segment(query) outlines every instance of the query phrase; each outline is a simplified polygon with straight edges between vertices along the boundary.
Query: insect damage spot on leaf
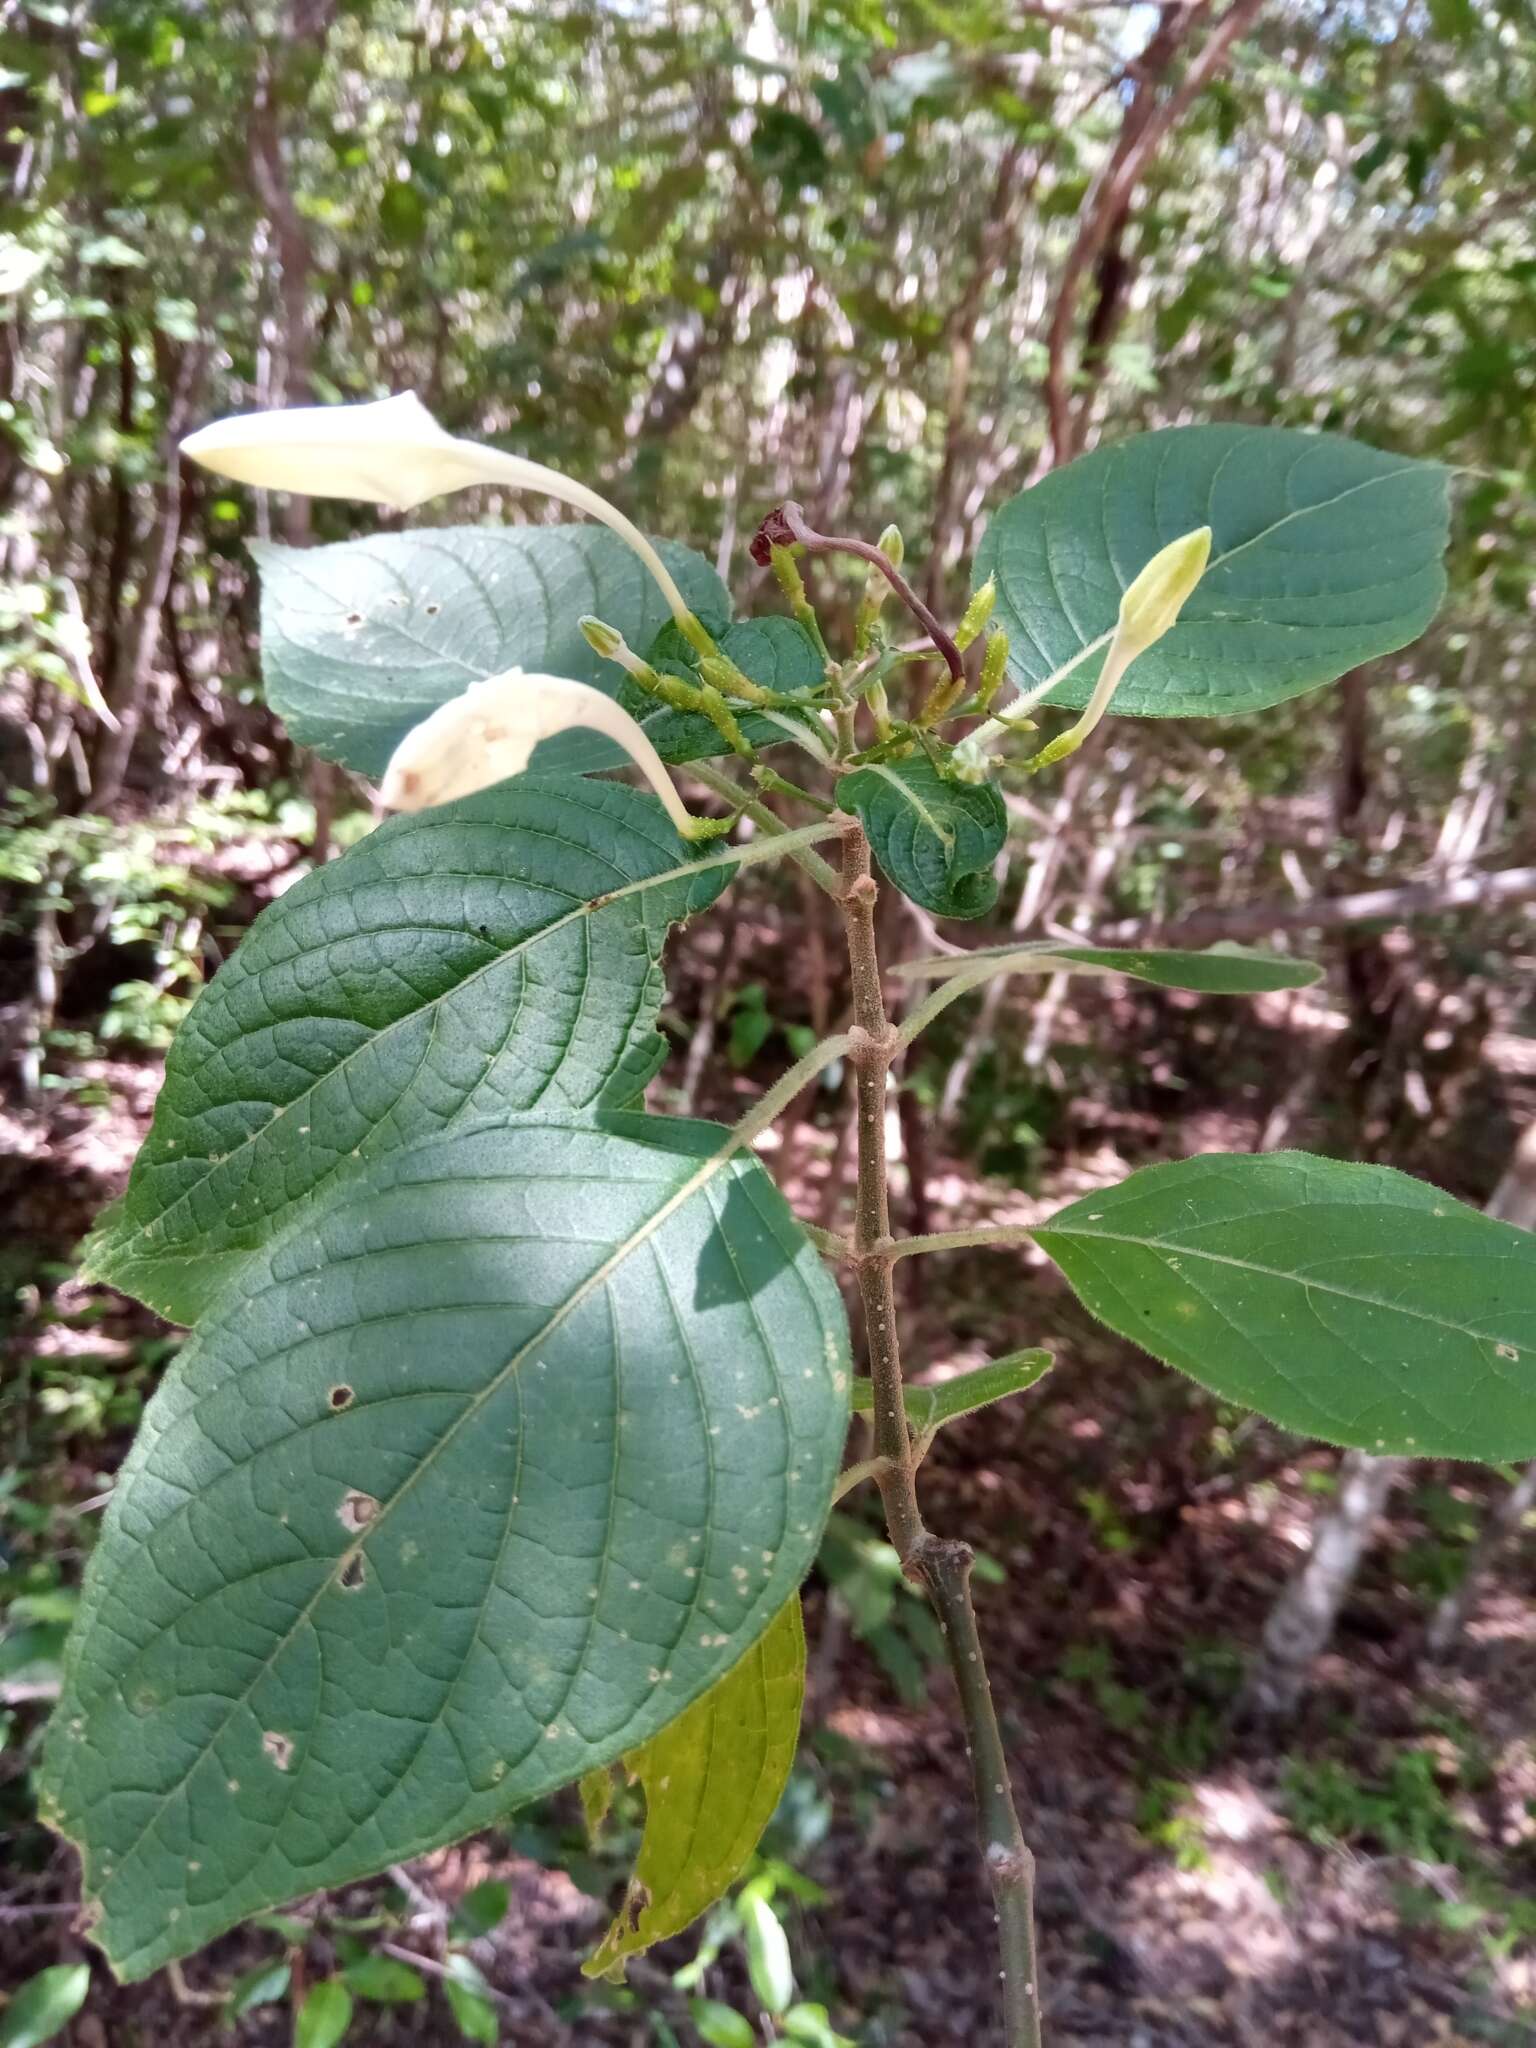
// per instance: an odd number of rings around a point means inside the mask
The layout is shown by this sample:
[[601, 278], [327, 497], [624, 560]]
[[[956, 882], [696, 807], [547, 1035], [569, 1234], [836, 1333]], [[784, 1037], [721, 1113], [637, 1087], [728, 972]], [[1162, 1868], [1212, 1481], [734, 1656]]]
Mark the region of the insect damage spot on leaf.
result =
[[338, 1384], [330, 1388], [327, 1397], [328, 1404], [333, 1411], [339, 1412], [350, 1406], [354, 1398], [354, 1390], [350, 1385]]
[[349, 1533], [357, 1533], [373, 1522], [379, 1512], [379, 1503], [375, 1497], [356, 1489], [350, 1489], [344, 1494], [337, 1511], [338, 1520]]
[[366, 1582], [366, 1562], [360, 1553], [350, 1558], [341, 1574], [339, 1583], [342, 1590], [350, 1592], [361, 1589]]
[[279, 1771], [287, 1771], [291, 1763], [294, 1751], [294, 1744], [291, 1737], [275, 1731], [265, 1731], [261, 1739], [263, 1751]]

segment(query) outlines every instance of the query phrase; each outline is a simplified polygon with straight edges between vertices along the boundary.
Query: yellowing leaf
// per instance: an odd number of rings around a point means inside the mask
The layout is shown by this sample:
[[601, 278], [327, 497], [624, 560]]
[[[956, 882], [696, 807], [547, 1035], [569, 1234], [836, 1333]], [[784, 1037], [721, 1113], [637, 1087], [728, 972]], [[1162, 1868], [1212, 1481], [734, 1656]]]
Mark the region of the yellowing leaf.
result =
[[805, 1642], [798, 1595], [784, 1607], [749, 1653], [681, 1716], [625, 1760], [645, 1790], [647, 1813], [642, 1843], [623, 1907], [583, 1972], [590, 1977], [607, 1974], [624, 1960], [681, 1931], [719, 1898], [746, 1864], [779, 1800], [795, 1753], [805, 1682]]

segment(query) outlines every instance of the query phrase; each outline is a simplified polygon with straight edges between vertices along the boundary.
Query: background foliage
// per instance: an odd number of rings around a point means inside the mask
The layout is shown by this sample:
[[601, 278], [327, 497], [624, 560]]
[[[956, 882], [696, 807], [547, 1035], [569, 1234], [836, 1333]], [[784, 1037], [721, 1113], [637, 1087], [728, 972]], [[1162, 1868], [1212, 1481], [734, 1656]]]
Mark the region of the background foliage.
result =
[[[159, 1054], [191, 996], [266, 900], [371, 823], [355, 784], [307, 758], [260, 701], [251, 541], [305, 545], [393, 527], [338, 504], [280, 504], [175, 466], [174, 442], [199, 419], [248, 406], [416, 389], [446, 424], [567, 468], [714, 560], [744, 611], [773, 601], [744, 548], [763, 510], [792, 494], [822, 530], [902, 528], [918, 587], [952, 618], [987, 511], [1071, 453], [1135, 429], [1210, 420], [1331, 428], [1456, 469], [1450, 599], [1420, 644], [1266, 719], [1110, 726], [1060, 783], [1010, 789], [999, 894], [975, 936], [1303, 938], [1328, 980], [1237, 1014], [1170, 995], [1011, 985], [954, 1008], [901, 1094], [905, 1221], [914, 1227], [1104, 1185], [1143, 1159], [1292, 1142], [1407, 1167], [1482, 1202], [1532, 1111], [1531, 484], [1536, 410], [1536, 22], [1524, 0], [1110, 8], [1039, 4], [586, 7], [297, 0], [271, 6], [0, 4], [0, 708], [0, 1021], [15, 1317], [0, 1425], [4, 1861], [0, 1985], [69, 2004], [85, 1949], [50, 1908], [71, 1884], [30, 1822], [29, 1768], [91, 1515], [171, 1340], [71, 1274], [74, 1244], [138, 1140]], [[962, 1261], [913, 1302], [941, 1370], [1049, 1337], [1063, 1362], [1018, 1416], [948, 1431], [940, 1470], [1008, 1574], [983, 1621], [1009, 1635], [999, 1679], [1064, 1893], [1047, 1925], [1062, 2038], [1110, 2041], [1131, 1984], [1169, 2040], [1501, 2037], [1530, 1995], [1528, 1690], [1528, 1586], [1507, 1578], [1480, 1664], [1430, 1694], [1410, 1675], [1420, 1626], [1479, 1529], [1482, 1485], [1448, 1464], [1411, 1474], [1290, 1761], [1226, 1745], [1235, 1678], [1337, 1463], [1097, 1346], [1060, 1297], [1036, 1305]], [[309, 1930], [255, 1929], [197, 1981], [235, 1990], [242, 2040], [279, 2039], [276, 1999], [302, 2010], [310, 2044], [518, 2025], [533, 2039], [720, 2040], [778, 2010], [878, 2043], [973, 2034], [919, 1868], [864, 1858], [860, 1829], [931, 1844], [960, 1781], [927, 1714], [928, 1615], [853, 1511], [835, 1524], [810, 1612], [815, 1730], [754, 1885], [625, 2007], [574, 1971], [603, 1918], [564, 1920], [527, 1871], [556, 1865], [610, 1904], [636, 1825], [595, 1854], [563, 1807], [393, 1892], [329, 1900]], [[668, 1106], [728, 1112], [707, 1072], [722, 1043], [747, 1092], [841, 1008], [814, 907], [785, 880], [759, 881], [675, 943]], [[834, 1221], [844, 1096], [823, 1089], [770, 1165], [804, 1210]], [[71, 2025], [86, 2044], [203, 2025], [163, 1984], [123, 2004], [101, 1983]], [[544, 519], [546, 507], [483, 491], [411, 519]], [[512, 1937], [453, 1920], [486, 1881], [518, 1892]], [[1137, 1795], [1084, 1845], [1074, 1814], [1104, 1799], [1104, 1746]], [[1247, 1942], [1270, 1962], [1237, 1978], [1200, 1960]], [[767, 1923], [794, 1930], [793, 1997]], [[917, 924], [886, 934], [890, 953], [930, 949]], [[884, 1669], [909, 1703], [884, 1722]], [[1399, 1960], [1388, 1993], [1371, 1942]]]

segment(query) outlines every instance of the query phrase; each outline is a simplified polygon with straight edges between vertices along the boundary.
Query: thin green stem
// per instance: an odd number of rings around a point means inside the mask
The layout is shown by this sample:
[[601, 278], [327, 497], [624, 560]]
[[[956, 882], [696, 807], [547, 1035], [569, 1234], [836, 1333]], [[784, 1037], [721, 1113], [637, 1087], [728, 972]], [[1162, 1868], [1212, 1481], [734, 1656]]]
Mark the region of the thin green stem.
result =
[[766, 765], [760, 763], [752, 769], [753, 779], [765, 793], [776, 793], [805, 803], [830, 818], [836, 806], [828, 800], [802, 787]]
[[991, 978], [999, 970], [994, 962], [984, 967], [969, 969], [963, 967], [942, 981], [905, 1017], [898, 1030], [899, 1047], [905, 1049], [953, 1002]]
[[829, 1065], [849, 1052], [853, 1042], [851, 1033], [840, 1033], [822, 1040], [784, 1074], [732, 1128], [732, 1151], [738, 1151], [752, 1144], [758, 1135], [768, 1128], [808, 1083]]
[[841, 828], [828, 819], [803, 828], [786, 828], [769, 807], [752, 796], [733, 779], [704, 762], [688, 763], [687, 772], [759, 825], [768, 843], [752, 858], [772, 858], [784, 853], [796, 861], [825, 891], [836, 896], [842, 885], [835, 869], [809, 849], [811, 842], [831, 836]]
[[1029, 1226], [1003, 1224], [915, 1236], [896, 1240], [890, 1253], [894, 1261], [910, 1256], [975, 1247], [999, 1247], [1033, 1241], [1035, 1233]]

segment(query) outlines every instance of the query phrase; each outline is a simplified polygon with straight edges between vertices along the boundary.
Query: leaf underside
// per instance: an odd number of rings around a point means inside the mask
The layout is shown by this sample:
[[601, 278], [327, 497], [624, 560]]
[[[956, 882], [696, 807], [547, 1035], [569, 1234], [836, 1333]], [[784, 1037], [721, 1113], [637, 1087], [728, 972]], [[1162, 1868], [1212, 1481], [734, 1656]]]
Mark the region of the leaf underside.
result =
[[123, 1201], [104, 1220], [88, 1251], [88, 1271], [184, 1323], [194, 1321], [238, 1267], [296, 1208], [368, 1159], [468, 1116], [625, 1105], [638, 1097], [666, 1051], [656, 1020], [663, 992], [660, 958], [670, 922], [707, 907], [731, 877], [729, 866], [700, 866], [651, 796], [574, 776], [524, 776], [455, 803], [392, 820], [269, 906], [193, 1007], [168, 1056], [165, 1085]]
[[1371, 1452], [1501, 1462], [1536, 1456], [1536, 1238], [1391, 1169], [1282, 1153], [1249, 1157], [1212, 1155], [1146, 1168], [1060, 1212], [1035, 1235], [1098, 1319], [1221, 1396], [1294, 1430]]
[[805, 1639], [798, 1594], [785, 1607], [747, 1655], [681, 1716], [625, 1760], [628, 1771], [645, 1787], [646, 1825], [625, 1905], [583, 1970], [589, 1976], [605, 1975], [624, 1960], [683, 1930], [722, 1896], [749, 1860], [782, 1795], [794, 1759], [805, 1687]]
[[619, 1115], [478, 1126], [407, 1146], [348, 1181], [345, 1199], [307, 1210], [242, 1271], [169, 1370], [119, 1481], [90, 1567], [44, 1760], [44, 1817], [81, 1848], [97, 1938], [120, 1975], [137, 1979], [252, 1913], [451, 1841], [643, 1744], [742, 1657], [798, 1588], [821, 1536], [850, 1400], [846, 1325], [838, 1293], [763, 1169], [716, 1126]]
[[1134, 662], [1112, 701], [1116, 715], [1199, 716], [1249, 712], [1303, 693], [1419, 636], [1444, 595], [1450, 473], [1439, 465], [1387, 454], [1337, 436], [1273, 427], [1215, 425], [1171, 428], [1102, 448], [1055, 472], [999, 509], [977, 550], [975, 581], [997, 578], [996, 622], [1010, 634], [1010, 668], [1026, 690], [1061, 672], [1045, 703], [1077, 709], [1087, 704], [1127, 586], [1158, 549], [1203, 524], [1214, 530], [1210, 564], [1171, 632]]
[[[616, 628], [633, 648], [645, 650], [671, 615], [657, 584], [629, 545], [601, 526], [431, 527], [305, 550], [261, 543], [252, 549], [260, 571], [263, 677], [268, 701], [294, 738], [334, 761], [376, 780], [405, 732], [471, 684], [514, 667], [571, 678], [617, 693], [624, 672], [592, 651], [579, 630], [578, 619], [592, 613]], [[731, 608], [722, 583], [700, 556], [673, 542], [656, 543], [690, 606], [714, 629], [722, 628]], [[536, 767], [574, 767], [555, 740], [538, 752]]]

